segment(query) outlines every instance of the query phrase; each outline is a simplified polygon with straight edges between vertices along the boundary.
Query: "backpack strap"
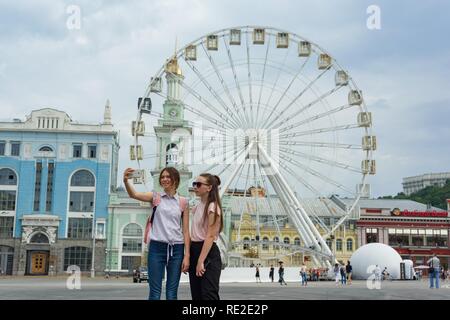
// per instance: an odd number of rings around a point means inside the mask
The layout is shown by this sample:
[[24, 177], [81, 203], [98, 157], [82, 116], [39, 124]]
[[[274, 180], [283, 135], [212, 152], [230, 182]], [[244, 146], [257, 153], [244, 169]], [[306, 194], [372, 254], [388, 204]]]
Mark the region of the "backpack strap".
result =
[[152, 207], [152, 212], [150, 216], [148, 217], [144, 234], [144, 243], [147, 244], [150, 242], [150, 232], [153, 222], [156, 210], [161, 201], [161, 197], [159, 192], [153, 192], [152, 203], [151, 201]]

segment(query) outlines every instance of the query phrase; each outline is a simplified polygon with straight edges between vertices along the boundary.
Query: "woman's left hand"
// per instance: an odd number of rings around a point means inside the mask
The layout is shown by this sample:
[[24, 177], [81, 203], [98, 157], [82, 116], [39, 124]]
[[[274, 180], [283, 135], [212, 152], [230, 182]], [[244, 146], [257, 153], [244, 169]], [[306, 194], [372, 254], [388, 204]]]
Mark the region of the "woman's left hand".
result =
[[199, 261], [196, 268], [196, 276], [198, 277], [202, 277], [206, 270], [204, 266], [204, 263]]
[[182, 267], [181, 271], [186, 274], [189, 270], [190, 262], [190, 258], [188, 257], [184, 257], [182, 264]]

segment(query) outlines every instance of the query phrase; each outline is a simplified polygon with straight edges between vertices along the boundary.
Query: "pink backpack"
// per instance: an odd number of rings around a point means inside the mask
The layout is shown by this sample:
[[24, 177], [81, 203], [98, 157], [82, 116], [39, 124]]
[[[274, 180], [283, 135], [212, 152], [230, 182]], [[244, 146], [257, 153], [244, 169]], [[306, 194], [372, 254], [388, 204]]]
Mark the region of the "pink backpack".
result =
[[[150, 242], [150, 232], [156, 210], [161, 201], [161, 196], [159, 192], [154, 192], [153, 196], [152, 205], [152, 214], [148, 217], [144, 234], [144, 243], [147, 244]], [[183, 215], [184, 211], [187, 207], [188, 203], [187, 199], [184, 197], [179, 196], [179, 204], [181, 211], [181, 216]]]

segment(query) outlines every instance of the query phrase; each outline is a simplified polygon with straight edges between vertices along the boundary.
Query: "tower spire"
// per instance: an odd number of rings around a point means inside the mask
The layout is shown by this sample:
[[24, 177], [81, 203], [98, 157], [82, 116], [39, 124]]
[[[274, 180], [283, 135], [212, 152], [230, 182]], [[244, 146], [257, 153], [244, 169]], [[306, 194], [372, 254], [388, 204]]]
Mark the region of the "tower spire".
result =
[[104, 124], [112, 124], [111, 119], [111, 112], [110, 101], [108, 98], [105, 105], [104, 114]]

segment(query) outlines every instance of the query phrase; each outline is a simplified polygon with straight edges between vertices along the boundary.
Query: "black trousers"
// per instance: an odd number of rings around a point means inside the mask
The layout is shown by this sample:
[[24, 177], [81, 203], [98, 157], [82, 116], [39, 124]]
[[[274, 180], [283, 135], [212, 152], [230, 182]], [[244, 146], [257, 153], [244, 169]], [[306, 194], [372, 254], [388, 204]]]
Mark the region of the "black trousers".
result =
[[204, 242], [191, 242], [190, 251], [190, 261], [189, 274], [191, 294], [193, 300], [220, 300], [219, 293], [219, 284], [222, 264], [220, 254], [220, 250], [214, 242], [205, 260], [206, 270], [202, 277], [196, 277], [196, 270], [197, 264], [202, 248]]

